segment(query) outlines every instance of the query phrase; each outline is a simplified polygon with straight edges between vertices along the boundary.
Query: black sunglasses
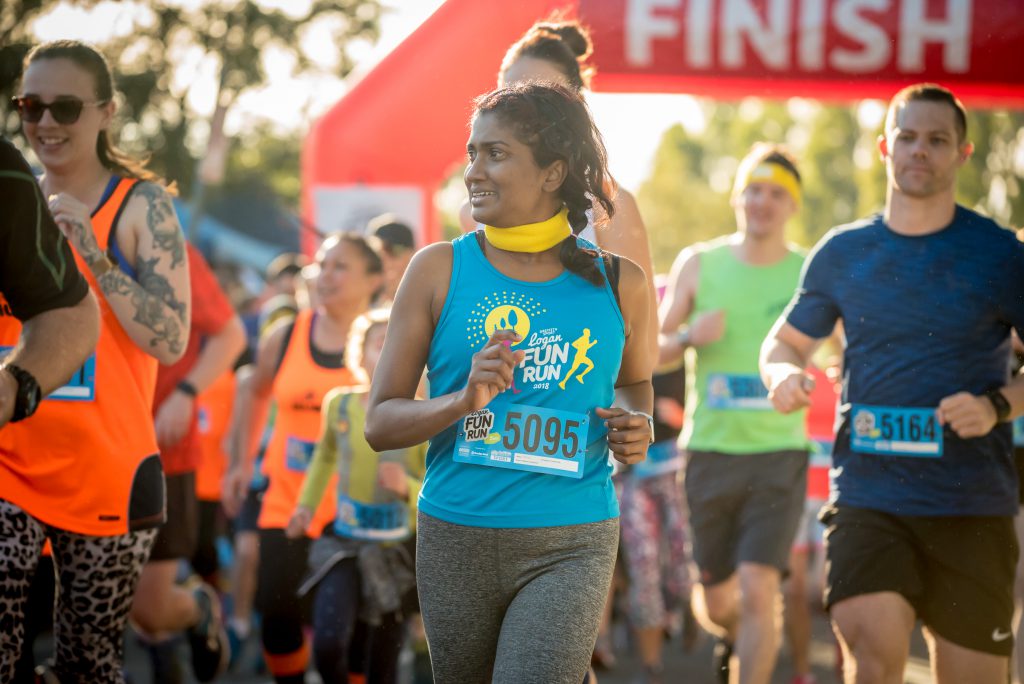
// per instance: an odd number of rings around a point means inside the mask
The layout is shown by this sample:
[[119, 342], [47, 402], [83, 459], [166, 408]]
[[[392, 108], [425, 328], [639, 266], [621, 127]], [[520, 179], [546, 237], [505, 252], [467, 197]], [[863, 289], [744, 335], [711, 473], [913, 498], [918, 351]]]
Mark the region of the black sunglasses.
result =
[[31, 95], [22, 97], [13, 97], [11, 102], [24, 122], [37, 123], [41, 120], [45, 111], [49, 109], [54, 120], [58, 123], [64, 125], [74, 124], [80, 117], [83, 107], [88, 106], [103, 106], [107, 101], [91, 102], [87, 103], [76, 97], [70, 96], [61, 96], [50, 103], [45, 103], [37, 96]]

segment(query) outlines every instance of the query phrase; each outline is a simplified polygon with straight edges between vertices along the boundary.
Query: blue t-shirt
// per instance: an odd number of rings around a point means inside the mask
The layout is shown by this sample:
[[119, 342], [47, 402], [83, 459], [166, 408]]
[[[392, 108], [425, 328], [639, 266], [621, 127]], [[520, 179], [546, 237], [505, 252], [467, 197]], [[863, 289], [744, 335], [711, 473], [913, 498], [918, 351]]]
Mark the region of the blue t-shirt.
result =
[[799, 289], [784, 315], [789, 324], [813, 338], [826, 337], [841, 318], [847, 339], [842, 395], [833, 457], [832, 502], [903, 515], [942, 516], [1015, 515], [1018, 509], [1018, 483], [1012, 456], [1010, 425], [999, 425], [983, 438], [961, 439], [948, 427], [941, 429], [942, 451], [938, 458], [884, 455], [851, 448], [852, 406], [934, 409], [944, 397], [964, 391], [977, 395], [1006, 384], [1010, 376], [1010, 329], [1024, 332], [1024, 244], [994, 222], [958, 205], [952, 223], [938, 232], [914, 238], [893, 232], [879, 215], [831, 230], [818, 244], [806, 262]]
[[[459, 421], [430, 440], [419, 504], [420, 511], [447, 522], [475, 527], [530, 528], [592, 523], [618, 516], [618, 505], [611, 480], [606, 429], [594, 408], [611, 406], [625, 341], [623, 320], [610, 285], [597, 286], [568, 271], [546, 282], [525, 282], [506, 277], [487, 261], [474, 233], [453, 241], [453, 264], [448, 296], [429, 349], [428, 376], [431, 396], [441, 396], [464, 388], [475, 352], [483, 348], [495, 329], [515, 329], [523, 338], [510, 349], [525, 352], [524, 361], [514, 369], [514, 386], [497, 396], [483, 411]], [[580, 238], [580, 246], [594, 247]]]

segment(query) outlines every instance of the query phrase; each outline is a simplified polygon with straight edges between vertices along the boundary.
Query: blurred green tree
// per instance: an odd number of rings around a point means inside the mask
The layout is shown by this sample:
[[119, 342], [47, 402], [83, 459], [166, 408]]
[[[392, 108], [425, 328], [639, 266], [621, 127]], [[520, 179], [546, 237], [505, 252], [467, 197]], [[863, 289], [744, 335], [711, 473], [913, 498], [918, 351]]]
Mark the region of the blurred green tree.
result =
[[279, 200], [282, 206], [294, 212], [298, 213], [301, 193], [300, 156], [305, 133], [299, 130], [285, 131], [268, 122], [260, 122], [237, 136], [227, 159], [225, 179], [218, 192], [230, 195], [234, 191], [261, 188], [270, 193]]
[[[100, 46], [114, 67], [117, 89], [122, 93], [119, 138], [122, 147], [131, 153], [150, 158], [151, 168], [177, 183], [185, 195], [189, 194], [209, 137], [210, 120], [193, 112], [187, 103], [191, 83], [175, 82], [175, 69], [186, 57], [193, 64], [212, 57], [216, 61], [220, 87], [219, 104], [228, 109], [243, 92], [266, 84], [265, 56], [292, 61], [294, 76], [324, 70], [302, 48], [303, 39], [314, 24], [328, 30], [338, 54], [330, 70], [343, 77], [355, 66], [349, 49], [355, 40], [375, 41], [379, 36], [380, 0], [311, 0], [306, 3], [291, 3], [287, 11], [266, 6], [255, 0], [213, 0], [201, 3], [183, 3], [179, 0], [151, 0], [138, 4], [131, 33], [114, 37]], [[36, 40], [31, 31], [33, 21], [61, 4], [60, 0], [4, 0], [0, 5], [0, 94], [6, 103], [17, 84], [24, 55]], [[9, 112], [4, 121], [7, 133], [17, 131], [17, 118]], [[70, 0], [70, 4], [89, 9], [99, 4], [98, 0]]]

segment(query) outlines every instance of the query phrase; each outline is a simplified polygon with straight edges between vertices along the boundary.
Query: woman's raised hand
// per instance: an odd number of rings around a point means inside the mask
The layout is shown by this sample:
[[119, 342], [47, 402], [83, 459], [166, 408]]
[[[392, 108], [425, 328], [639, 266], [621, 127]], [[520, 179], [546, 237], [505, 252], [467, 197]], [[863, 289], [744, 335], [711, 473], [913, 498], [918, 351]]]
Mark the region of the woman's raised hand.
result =
[[512, 330], [497, 330], [491, 336], [484, 348], [473, 355], [471, 369], [461, 398], [466, 414], [484, 408], [500, 393], [512, 386], [514, 367], [524, 359], [524, 352], [510, 350], [511, 345], [522, 338]]

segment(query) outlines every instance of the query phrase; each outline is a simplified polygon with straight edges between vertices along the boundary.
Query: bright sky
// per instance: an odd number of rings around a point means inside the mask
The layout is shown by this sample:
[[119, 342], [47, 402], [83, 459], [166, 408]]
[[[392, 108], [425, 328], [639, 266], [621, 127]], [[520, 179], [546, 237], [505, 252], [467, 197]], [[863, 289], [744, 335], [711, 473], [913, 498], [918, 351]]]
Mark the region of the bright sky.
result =
[[[243, 130], [255, 120], [269, 118], [286, 130], [306, 126], [343, 96], [350, 85], [415, 30], [444, 0], [382, 0], [385, 11], [381, 24], [381, 40], [375, 45], [355, 45], [351, 53], [357, 60], [357, 68], [347, 81], [329, 77], [294, 78], [291, 74], [291, 62], [282, 52], [265, 55], [270, 84], [265, 89], [246, 94], [229, 116], [226, 125], [229, 134]], [[588, 99], [608, 149], [612, 173], [621, 184], [634, 191], [646, 177], [654, 152], [663, 132], [674, 123], [682, 123], [693, 131], [698, 131], [705, 125], [697, 101], [688, 96], [656, 94], [640, 95], [592, 93]], [[132, 18], [141, 3], [105, 1], [89, 11], [79, 7], [63, 6], [37, 21], [34, 30], [40, 39], [72, 38], [100, 42], [112, 35], [125, 34], [131, 30]], [[171, 88], [188, 92], [188, 103], [200, 114], [210, 115], [214, 105], [216, 64], [196, 50], [181, 50], [173, 58], [179, 66]], [[328, 26], [321, 26], [309, 31], [302, 45], [314, 60], [327, 65], [336, 57]], [[311, 0], [260, 0], [261, 4], [299, 13]], [[182, 5], [198, 4], [206, 0], [179, 0]]]

